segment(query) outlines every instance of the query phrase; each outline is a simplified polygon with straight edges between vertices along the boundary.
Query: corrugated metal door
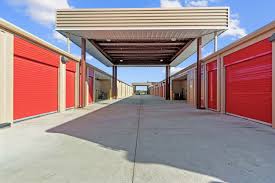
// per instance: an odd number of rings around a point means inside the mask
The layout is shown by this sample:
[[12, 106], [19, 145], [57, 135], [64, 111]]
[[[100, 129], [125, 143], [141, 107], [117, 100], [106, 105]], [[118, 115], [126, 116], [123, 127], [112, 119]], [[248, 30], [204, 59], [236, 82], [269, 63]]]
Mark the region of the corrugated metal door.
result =
[[266, 39], [264, 40], [224, 57], [224, 61], [226, 69], [226, 112], [266, 122], [271, 124], [272, 114], [272, 64], [271, 43]]
[[89, 103], [92, 103], [93, 101], [93, 80], [94, 78], [90, 76], [89, 77]]
[[71, 61], [66, 64], [66, 108], [73, 108], [75, 105], [75, 77], [76, 67], [75, 62]]
[[217, 108], [217, 61], [213, 61], [207, 64], [208, 84], [208, 108], [216, 110]]
[[94, 95], [94, 72], [93, 68], [89, 67], [89, 82], [88, 80], [89, 84], [89, 100], [88, 98], [89, 102], [90, 103], [94, 102], [93, 93]]
[[28, 42], [20, 38], [15, 37], [14, 42], [14, 105], [14, 120], [19, 119], [41, 114], [50, 112], [54, 112], [58, 110], [58, 75], [59, 55]]

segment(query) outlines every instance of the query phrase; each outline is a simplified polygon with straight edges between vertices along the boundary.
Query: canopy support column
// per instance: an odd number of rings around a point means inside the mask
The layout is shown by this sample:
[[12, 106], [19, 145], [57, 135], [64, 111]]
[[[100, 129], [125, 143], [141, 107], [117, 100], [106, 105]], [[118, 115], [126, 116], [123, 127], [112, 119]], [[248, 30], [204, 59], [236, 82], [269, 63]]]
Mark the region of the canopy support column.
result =
[[112, 86], [112, 97], [113, 99], [117, 99], [117, 66], [113, 66], [113, 68], [112, 73], [113, 71], [112, 78], [112, 83], [113, 81]]
[[170, 65], [167, 65], [166, 68], [166, 100], [170, 100]]
[[196, 85], [197, 83], [196, 98], [196, 105], [197, 109], [202, 109], [201, 104], [201, 66], [202, 50], [202, 40], [200, 36], [197, 40], [197, 80]]
[[81, 53], [80, 70], [81, 71], [80, 74], [81, 74], [80, 81], [80, 106], [78, 107], [83, 108], [84, 108], [86, 104], [85, 105], [86, 101], [85, 103], [86, 95], [86, 86], [85, 88], [86, 84], [86, 39], [82, 38], [81, 41]]
[[215, 53], [218, 49], [218, 35], [216, 31], [214, 34], [214, 51]]

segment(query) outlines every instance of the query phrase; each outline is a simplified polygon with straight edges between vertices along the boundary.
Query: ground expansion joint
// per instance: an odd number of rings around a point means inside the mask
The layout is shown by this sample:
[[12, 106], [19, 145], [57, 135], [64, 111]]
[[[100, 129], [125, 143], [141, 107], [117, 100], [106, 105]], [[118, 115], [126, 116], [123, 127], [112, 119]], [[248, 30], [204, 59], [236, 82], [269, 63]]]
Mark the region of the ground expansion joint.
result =
[[135, 176], [136, 160], [138, 146], [138, 142], [140, 134], [140, 125], [141, 117], [143, 109], [143, 101], [140, 96], [139, 105], [139, 106], [137, 110], [137, 128], [136, 139], [135, 144], [134, 157], [134, 161], [132, 175], [132, 183], [134, 183]]

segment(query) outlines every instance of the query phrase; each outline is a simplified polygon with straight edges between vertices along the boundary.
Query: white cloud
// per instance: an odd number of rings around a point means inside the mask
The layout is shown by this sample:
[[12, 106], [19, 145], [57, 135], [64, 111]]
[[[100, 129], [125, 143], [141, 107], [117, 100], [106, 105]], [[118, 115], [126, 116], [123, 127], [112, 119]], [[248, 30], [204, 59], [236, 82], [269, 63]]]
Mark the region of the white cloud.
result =
[[185, 6], [198, 7], [204, 7], [209, 5], [209, 2], [214, 3], [214, 2], [218, 2], [220, 0], [185, 0]]
[[55, 39], [59, 42], [65, 43], [64, 42], [66, 43], [67, 42], [67, 38], [63, 36], [63, 35], [56, 31], [53, 31], [53, 35], [52, 35], [54, 39]]
[[13, 5], [17, 7], [22, 8], [23, 7], [26, 14], [32, 18], [35, 21], [43, 25], [52, 26], [55, 22], [55, 13], [56, 9], [65, 8], [70, 8], [68, 1], [69, 0], [10, 0], [9, 2]]
[[178, 8], [182, 7], [181, 2], [180, 4], [180, 0], [160, 0], [160, 6], [163, 8]]
[[185, 3], [186, 6], [192, 6], [199, 7], [208, 6], [208, 0], [186, 0]]
[[229, 36], [235, 39], [238, 38], [245, 37], [243, 36], [247, 35], [245, 28], [242, 28], [240, 24], [240, 22], [239, 15], [237, 14], [232, 14], [230, 18], [229, 27], [229, 29], [220, 36], [224, 37]]

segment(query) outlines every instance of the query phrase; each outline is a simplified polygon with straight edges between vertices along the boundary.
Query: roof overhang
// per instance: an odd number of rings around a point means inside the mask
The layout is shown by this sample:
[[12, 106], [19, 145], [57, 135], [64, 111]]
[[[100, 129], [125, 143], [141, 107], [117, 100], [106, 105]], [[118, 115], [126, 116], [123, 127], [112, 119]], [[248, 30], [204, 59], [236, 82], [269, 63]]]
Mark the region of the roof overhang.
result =
[[132, 83], [132, 86], [150, 86], [153, 84], [150, 82], [141, 82], [137, 83]]
[[107, 66], [117, 65], [124, 66], [131, 66], [135, 65], [148, 66], [158, 66], [167, 65], [176, 66], [193, 54], [197, 51], [196, 44], [197, 37], [202, 37], [202, 46], [213, 40], [215, 33], [219, 34], [228, 29], [229, 13], [229, 8], [225, 7], [211, 7], [195, 8], [191, 8], [171, 8], [163, 9], [159, 8], [149, 9], [145, 8], [139, 9], [78, 9], [58, 10], [56, 16], [56, 30], [79, 46], [81, 46], [81, 38], [87, 39], [87, 52], [101, 62]]

